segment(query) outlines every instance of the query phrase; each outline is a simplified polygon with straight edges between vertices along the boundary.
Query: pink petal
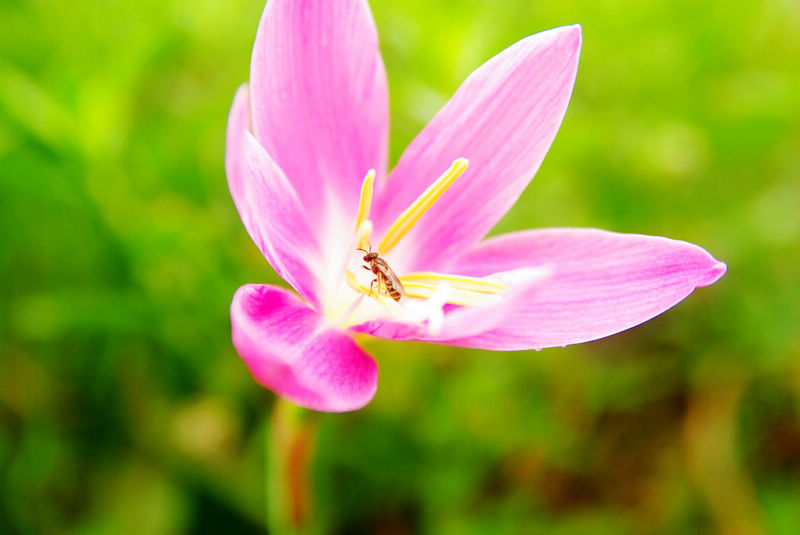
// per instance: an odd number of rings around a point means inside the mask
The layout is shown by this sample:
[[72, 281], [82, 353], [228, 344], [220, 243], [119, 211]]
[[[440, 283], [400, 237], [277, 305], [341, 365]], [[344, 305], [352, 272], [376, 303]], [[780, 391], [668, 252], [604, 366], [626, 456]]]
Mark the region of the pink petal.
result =
[[234, 296], [231, 308], [232, 335], [234, 345], [257, 381], [277, 394], [309, 409], [330, 412], [341, 412], [359, 409], [368, 404], [376, 392], [378, 368], [373, 358], [359, 348], [349, 336], [332, 325], [287, 290], [274, 286], [250, 284], [239, 288]]
[[540, 286], [532, 288], [530, 296], [499, 325], [481, 334], [449, 339], [447, 344], [498, 350], [517, 350], [567, 345], [601, 338], [635, 326], [669, 309], [690, 294], [695, 288], [713, 284], [726, 272], [726, 266], [697, 245], [660, 237], [614, 233], [595, 229], [541, 229], [503, 235], [481, 243], [457, 262], [457, 273], [478, 276], [526, 266], [549, 266], [553, 271], [552, 276]]
[[470, 75], [450, 100], [405, 151], [396, 167], [381, 189], [375, 203], [376, 229], [381, 232], [458, 157], [467, 157], [470, 162], [468, 170], [423, 217], [417, 226], [399, 245], [409, 270], [437, 269], [442, 262], [473, 245], [491, 229], [514, 203], [538, 169], [557, 132], [565, 112], [575, 80], [581, 39], [581, 27], [574, 25], [541, 32], [520, 41], [496, 56]]
[[269, 0], [263, 13], [256, 37], [251, 64], [251, 78], [254, 134], [295, 186], [303, 203], [318, 221], [329, 221], [326, 210], [335, 204], [355, 214], [362, 180], [370, 168], [376, 168], [380, 177], [385, 169], [388, 129], [388, 95], [385, 72], [379, 50], [377, 32], [366, 0]]
[[244, 84], [236, 93], [228, 122], [226, 149], [226, 172], [230, 191], [245, 228], [259, 249], [280, 276], [295, 288], [301, 295], [317, 304], [317, 277], [310, 266], [320, 265], [318, 248], [305, 211], [296, 192], [281, 170], [249, 131], [250, 119], [248, 88]]

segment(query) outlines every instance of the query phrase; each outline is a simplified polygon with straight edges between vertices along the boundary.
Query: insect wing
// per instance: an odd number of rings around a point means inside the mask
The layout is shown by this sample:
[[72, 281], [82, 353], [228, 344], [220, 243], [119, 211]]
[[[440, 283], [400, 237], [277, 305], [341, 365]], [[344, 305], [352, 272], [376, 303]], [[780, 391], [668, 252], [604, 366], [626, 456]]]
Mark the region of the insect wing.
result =
[[383, 276], [384, 282], [388, 292], [395, 300], [399, 300], [399, 297], [405, 295], [405, 290], [399, 278], [382, 258], [375, 259], [375, 263], [378, 267], [382, 276]]

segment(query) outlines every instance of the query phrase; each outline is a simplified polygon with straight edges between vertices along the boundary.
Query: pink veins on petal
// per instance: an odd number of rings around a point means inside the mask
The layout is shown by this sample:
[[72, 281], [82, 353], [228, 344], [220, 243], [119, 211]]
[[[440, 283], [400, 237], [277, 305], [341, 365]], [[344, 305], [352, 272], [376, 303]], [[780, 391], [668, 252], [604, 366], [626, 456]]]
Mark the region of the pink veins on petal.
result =
[[[415, 340], [497, 350], [516, 350], [560, 346], [597, 339], [635, 326], [672, 307], [698, 287], [715, 283], [727, 268], [695, 244], [658, 237], [614, 233], [595, 229], [538, 229], [483, 239], [519, 196], [538, 169], [560, 126], [574, 85], [581, 42], [580, 26], [566, 26], [529, 36], [496, 55], [470, 75], [403, 154], [387, 177], [388, 93], [375, 25], [366, 0], [269, 0], [261, 19], [253, 48], [250, 82], [237, 91], [227, 124], [226, 169], [230, 191], [247, 232], [275, 270], [300, 296], [274, 286], [251, 284], [238, 289], [231, 305], [233, 343], [257, 381], [295, 404], [322, 411], [346, 411], [361, 408], [375, 396], [378, 372], [374, 359], [355, 344], [351, 334], [359, 332], [396, 340]], [[375, 251], [401, 282], [405, 294], [397, 302], [380, 276], [367, 269], [360, 249]]]

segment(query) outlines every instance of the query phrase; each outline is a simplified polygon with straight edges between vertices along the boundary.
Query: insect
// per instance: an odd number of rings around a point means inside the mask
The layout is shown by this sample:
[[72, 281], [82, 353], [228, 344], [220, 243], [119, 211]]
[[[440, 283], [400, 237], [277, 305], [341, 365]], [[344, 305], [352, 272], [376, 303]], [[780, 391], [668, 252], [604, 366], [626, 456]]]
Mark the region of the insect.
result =
[[362, 267], [376, 274], [376, 278], [371, 282], [369, 295], [371, 296], [375, 283], [378, 283], [378, 292], [380, 292], [381, 282], [383, 283], [389, 296], [397, 302], [405, 295], [405, 290], [400, 280], [384, 259], [380, 257], [378, 253], [364, 250], [365, 249], [357, 249], [366, 253], [362, 260], [370, 265]]

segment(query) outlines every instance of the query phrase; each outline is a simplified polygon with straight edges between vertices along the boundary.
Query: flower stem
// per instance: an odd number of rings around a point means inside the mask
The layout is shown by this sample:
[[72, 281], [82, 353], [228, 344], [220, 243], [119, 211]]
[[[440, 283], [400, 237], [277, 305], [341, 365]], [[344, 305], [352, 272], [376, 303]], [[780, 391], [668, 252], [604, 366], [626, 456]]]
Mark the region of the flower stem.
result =
[[279, 535], [290, 535], [311, 533], [312, 528], [312, 508], [311, 463], [315, 450], [318, 425], [318, 414], [296, 406], [278, 397], [275, 403], [267, 438], [266, 488], [267, 496], [267, 522], [270, 534]]

